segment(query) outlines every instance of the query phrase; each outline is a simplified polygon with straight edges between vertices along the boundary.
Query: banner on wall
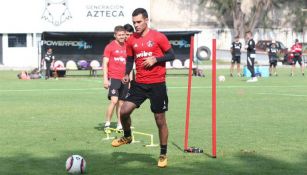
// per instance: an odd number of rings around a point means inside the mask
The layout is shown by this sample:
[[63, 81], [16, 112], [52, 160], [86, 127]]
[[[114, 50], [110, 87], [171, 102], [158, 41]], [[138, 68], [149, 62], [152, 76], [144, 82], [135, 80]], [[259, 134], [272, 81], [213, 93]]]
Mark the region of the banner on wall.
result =
[[[49, 47], [53, 48], [54, 54], [56, 58], [65, 62], [69, 60], [79, 61], [80, 60], [85, 60], [89, 62], [92, 60], [96, 60], [101, 61], [102, 54], [105, 48], [108, 43], [113, 40], [113, 32], [95, 33], [80, 33], [58, 32], [44, 32], [42, 38], [43, 38], [42, 45], [42, 54], [44, 54], [44, 51]], [[190, 37], [199, 31], [163, 32], [169, 40], [175, 53], [176, 59], [180, 59], [183, 63], [187, 59], [189, 59], [190, 51]]]
[[137, 8], [145, 8], [150, 15], [150, 0], [74, 0], [29, 0], [25, 1], [15, 0], [11, 0], [4, 3], [0, 6], [0, 19], [2, 22], [0, 30], [0, 33], [41, 33], [45, 31], [72, 32], [102, 32], [113, 31], [114, 26], [119, 25], [123, 25], [127, 23], [132, 23], [131, 18], [133, 10]]

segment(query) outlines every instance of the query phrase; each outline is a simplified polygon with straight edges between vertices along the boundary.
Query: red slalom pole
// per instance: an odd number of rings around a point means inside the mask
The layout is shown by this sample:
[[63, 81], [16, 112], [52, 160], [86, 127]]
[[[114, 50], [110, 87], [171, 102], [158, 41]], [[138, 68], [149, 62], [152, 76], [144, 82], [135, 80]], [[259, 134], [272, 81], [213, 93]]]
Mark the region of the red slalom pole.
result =
[[216, 39], [213, 39], [212, 42], [212, 157], [215, 158], [216, 158]]
[[188, 82], [187, 102], [186, 107], [186, 119], [185, 132], [184, 149], [185, 150], [189, 149], [188, 148], [188, 143], [189, 129], [190, 111], [190, 106], [191, 92], [192, 74], [192, 64], [194, 52], [194, 36], [191, 36], [190, 51], [189, 69]]

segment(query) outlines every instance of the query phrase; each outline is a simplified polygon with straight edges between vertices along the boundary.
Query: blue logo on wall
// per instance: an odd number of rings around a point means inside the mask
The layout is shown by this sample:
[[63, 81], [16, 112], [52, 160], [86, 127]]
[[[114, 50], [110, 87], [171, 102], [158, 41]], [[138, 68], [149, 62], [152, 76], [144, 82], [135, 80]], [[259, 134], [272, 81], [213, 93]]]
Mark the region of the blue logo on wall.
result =
[[186, 40], [182, 39], [180, 40], [170, 40], [171, 45], [176, 46], [180, 48], [189, 48], [190, 46], [189, 42]]
[[79, 44], [78, 50], [79, 49], [85, 49], [83, 50], [88, 49], [92, 48], [92, 45], [89, 45], [86, 41], [82, 41], [82, 39]]

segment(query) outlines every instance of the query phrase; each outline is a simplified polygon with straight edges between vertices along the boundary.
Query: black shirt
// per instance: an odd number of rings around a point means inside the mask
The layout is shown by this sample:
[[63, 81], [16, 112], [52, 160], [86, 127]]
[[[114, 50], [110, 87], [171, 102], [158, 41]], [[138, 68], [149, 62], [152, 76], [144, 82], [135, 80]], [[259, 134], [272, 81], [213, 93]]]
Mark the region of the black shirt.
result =
[[50, 63], [55, 59], [53, 54], [51, 53], [49, 53], [47, 52], [44, 57], [44, 61], [45, 59], [46, 63]]
[[276, 59], [277, 57], [278, 49], [275, 43], [275, 47], [273, 46], [274, 44], [270, 44], [268, 48], [268, 52], [270, 60], [271, 59]]
[[250, 54], [255, 54], [256, 53], [255, 42], [253, 39], [250, 39], [247, 44], [247, 53]]
[[241, 50], [242, 46], [241, 42], [233, 42], [231, 47], [233, 56], [240, 56], [241, 54]]

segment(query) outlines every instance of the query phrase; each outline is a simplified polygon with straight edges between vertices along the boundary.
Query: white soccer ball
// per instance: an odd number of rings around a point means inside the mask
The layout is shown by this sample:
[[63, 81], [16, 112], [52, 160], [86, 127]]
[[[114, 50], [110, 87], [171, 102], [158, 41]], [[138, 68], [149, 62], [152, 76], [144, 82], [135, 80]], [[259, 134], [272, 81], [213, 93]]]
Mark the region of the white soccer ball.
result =
[[73, 173], [83, 174], [85, 171], [86, 166], [86, 162], [84, 158], [82, 156], [78, 155], [73, 155], [69, 157], [66, 161], [66, 170], [68, 173], [75, 174]]
[[218, 77], [219, 82], [224, 82], [225, 80], [225, 76], [221, 75]]

